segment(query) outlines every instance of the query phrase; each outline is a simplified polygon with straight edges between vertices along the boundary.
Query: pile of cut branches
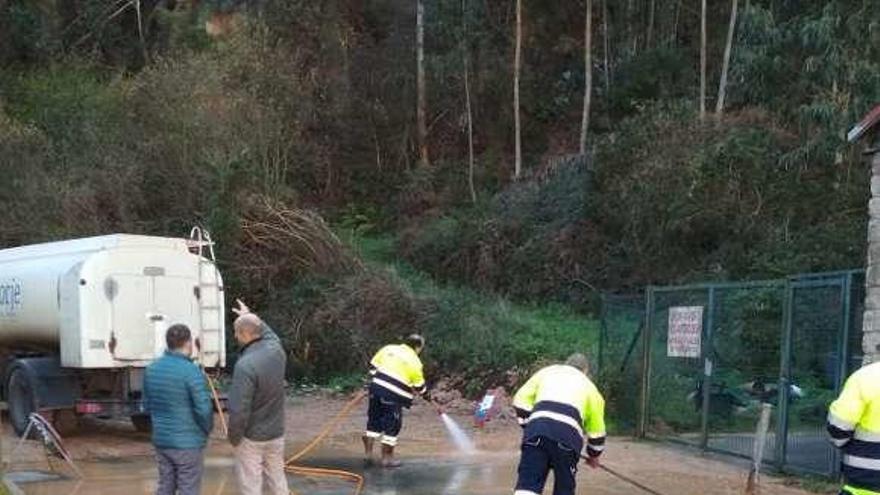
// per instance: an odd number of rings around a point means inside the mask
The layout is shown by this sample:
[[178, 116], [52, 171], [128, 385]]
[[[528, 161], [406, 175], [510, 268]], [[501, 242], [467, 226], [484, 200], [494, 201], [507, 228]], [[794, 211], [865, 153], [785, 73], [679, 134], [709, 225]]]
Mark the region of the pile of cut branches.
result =
[[363, 263], [332, 231], [320, 215], [313, 211], [291, 207], [264, 197], [258, 197], [249, 201], [240, 223], [242, 237], [238, 246], [234, 270], [243, 277], [268, 288], [289, 282], [292, 278], [309, 274], [318, 275], [339, 275], [361, 273], [364, 269]]

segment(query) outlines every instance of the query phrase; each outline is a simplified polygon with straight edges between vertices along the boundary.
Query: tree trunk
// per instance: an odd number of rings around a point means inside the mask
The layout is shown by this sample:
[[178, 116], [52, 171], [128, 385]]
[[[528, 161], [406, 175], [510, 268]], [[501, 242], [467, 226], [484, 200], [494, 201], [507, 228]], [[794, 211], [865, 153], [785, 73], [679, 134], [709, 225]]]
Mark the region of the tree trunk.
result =
[[135, 0], [134, 3], [135, 4], [138, 28], [139, 44], [141, 49], [143, 60], [145, 65], [148, 65], [150, 61], [144, 33], [144, 29], [141, 0]]
[[635, 57], [638, 50], [638, 42], [639, 34], [638, 23], [637, 8], [634, 0], [629, 0], [627, 8], [627, 32], [632, 42], [630, 56]]
[[464, 73], [464, 83], [466, 110], [468, 141], [469, 162], [468, 175], [468, 182], [471, 199], [474, 204], [477, 202], [477, 197], [474, 178], [475, 166], [473, 135], [473, 122], [469, 78], [469, 47], [467, 41], [467, 0], [462, 0], [462, 45]]
[[701, 37], [700, 60], [700, 79], [699, 114], [700, 122], [705, 121], [706, 111], [706, 91], [707, 83], [706, 79], [707, 65], [707, 0], [702, 0], [701, 21]]
[[580, 152], [582, 155], [586, 153], [586, 147], [590, 116], [592, 85], [592, 0], [586, 0], [585, 25], [584, 58], [585, 68], [585, 84], [583, 106], [582, 122], [580, 140]]
[[738, 0], [732, 0], [732, 4], [728, 34], [725, 49], [721, 77], [719, 84], [719, 88], [715, 111], [718, 122], [722, 119], [726, 94], [729, 66], [736, 26], [738, 6]]
[[682, 5], [681, 4], [681, 0], [677, 0], [674, 14], [671, 45], [669, 45], [673, 47], [677, 45], [678, 39], [678, 33], [679, 23]]
[[602, 9], [603, 7], [603, 29], [604, 61], [604, 74], [606, 95], [610, 94], [611, 76], [610, 57], [609, 53], [610, 49], [609, 34], [609, 24], [608, 15], [607, 0], [603, 0]]
[[7, 20], [7, 12], [8, 4], [7, 0], [0, 0], [0, 64], [6, 63], [6, 57], [12, 57], [11, 42], [11, 35], [9, 32], [9, 28]]
[[420, 158], [420, 164], [424, 167], [430, 166], [427, 140], [428, 134], [426, 121], [427, 117], [426, 86], [424, 60], [424, 4], [423, 0], [417, 0], [417, 34], [416, 38], [417, 58], [417, 121]]
[[514, 179], [520, 179], [522, 170], [521, 137], [520, 106], [520, 81], [521, 59], [522, 31], [522, 0], [517, 0], [516, 5], [516, 23], [514, 77], [514, 110], [515, 132], [515, 164]]
[[646, 46], [647, 50], [653, 48], [653, 41], [655, 25], [656, 0], [650, 0], [649, 9], [649, 15], [647, 35]]
[[200, 10], [201, 0], [190, 0], [187, 4], [189, 22], [192, 27], [198, 25], [199, 15]]

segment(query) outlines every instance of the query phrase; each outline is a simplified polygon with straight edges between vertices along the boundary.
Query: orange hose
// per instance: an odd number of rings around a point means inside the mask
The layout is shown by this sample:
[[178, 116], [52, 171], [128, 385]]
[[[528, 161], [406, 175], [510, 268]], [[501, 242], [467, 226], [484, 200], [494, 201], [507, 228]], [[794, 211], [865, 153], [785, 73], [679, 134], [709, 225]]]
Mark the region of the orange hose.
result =
[[364, 479], [361, 475], [347, 471], [294, 465], [294, 462], [302, 458], [313, 449], [328, 435], [335, 429], [338, 425], [350, 412], [367, 395], [365, 391], [361, 391], [329, 421], [318, 435], [307, 445], [288, 459], [285, 464], [285, 469], [289, 472], [303, 475], [336, 477], [354, 482], [355, 486], [354, 495], [359, 495], [363, 489]]
[[285, 463], [289, 465], [303, 457], [317, 446], [348, 414], [368, 394], [364, 391], [361, 391], [327, 423], [320, 433], [308, 444], [298, 452], [289, 458]]
[[216, 408], [220, 416], [221, 424], [224, 434], [224, 435], [228, 436], [228, 426], [226, 418], [221, 405], [217, 389], [213, 380], [207, 372], [203, 370], [207, 379], [207, 381], [211, 390], [213, 400]]
[[[297, 460], [301, 459], [329, 435], [360, 401], [368, 394], [362, 390], [338, 413], [325, 426], [318, 435], [303, 448], [285, 461], [285, 470], [291, 473], [309, 476], [323, 476], [339, 478], [355, 483], [354, 495], [360, 495], [364, 485], [364, 478], [359, 474], [342, 470], [293, 465]], [[211, 377], [206, 375], [215, 403], [220, 414], [222, 426], [225, 434], [228, 435], [228, 426], [225, 415], [221, 407], [217, 390]], [[292, 490], [290, 494], [297, 495]]]
[[285, 468], [287, 472], [308, 476], [327, 476], [340, 478], [355, 483], [354, 495], [358, 495], [362, 492], [364, 484], [364, 479], [361, 475], [347, 471], [319, 468], [311, 468], [299, 466], [289, 466]]

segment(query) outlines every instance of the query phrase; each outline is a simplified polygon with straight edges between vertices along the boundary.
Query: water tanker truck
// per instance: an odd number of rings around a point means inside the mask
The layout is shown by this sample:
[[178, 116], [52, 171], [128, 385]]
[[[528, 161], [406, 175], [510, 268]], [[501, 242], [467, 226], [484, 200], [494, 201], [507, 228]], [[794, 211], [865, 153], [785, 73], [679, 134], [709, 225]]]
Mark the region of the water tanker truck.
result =
[[196, 362], [207, 369], [225, 366], [225, 323], [222, 279], [213, 261], [213, 247], [194, 228], [195, 240], [118, 234], [0, 250], [0, 394], [7, 405], [10, 422], [20, 435], [27, 426], [30, 413], [38, 411], [69, 429], [80, 416], [129, 417], [138, 430], [147, 430], [150, 424], [142, 403], [143, 369], [165, 351], [165, 329], [176, 323], [186, 324], [193, 333]]

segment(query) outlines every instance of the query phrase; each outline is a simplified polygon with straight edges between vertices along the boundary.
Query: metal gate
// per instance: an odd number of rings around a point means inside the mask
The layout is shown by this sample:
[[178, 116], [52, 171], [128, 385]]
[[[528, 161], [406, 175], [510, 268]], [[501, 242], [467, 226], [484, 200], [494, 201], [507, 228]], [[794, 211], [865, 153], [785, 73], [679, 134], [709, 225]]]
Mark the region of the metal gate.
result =
[[826, 440], [824, 426], [828, 403], [835, 398], [847, 376], [861, 365], [861, 318], [865, 276], [860, 270], [795, 276], [788, 279], [738, 283], [718, 283], [649, 288], [640, 296], [608, 296], [604, 298], [600, 347], [600, 377], [609, 397], [609, 415], [618, 432], [631, 432], [639, 436], [684, 443], [708, 450], [747, 457], [752, 454], [755, 427], [763, 404], [772, 404], [776, 409], [767, 440], [765, 461], [785, 470], [832, 476], [838, 473], [839, 460], [835, 451]]

